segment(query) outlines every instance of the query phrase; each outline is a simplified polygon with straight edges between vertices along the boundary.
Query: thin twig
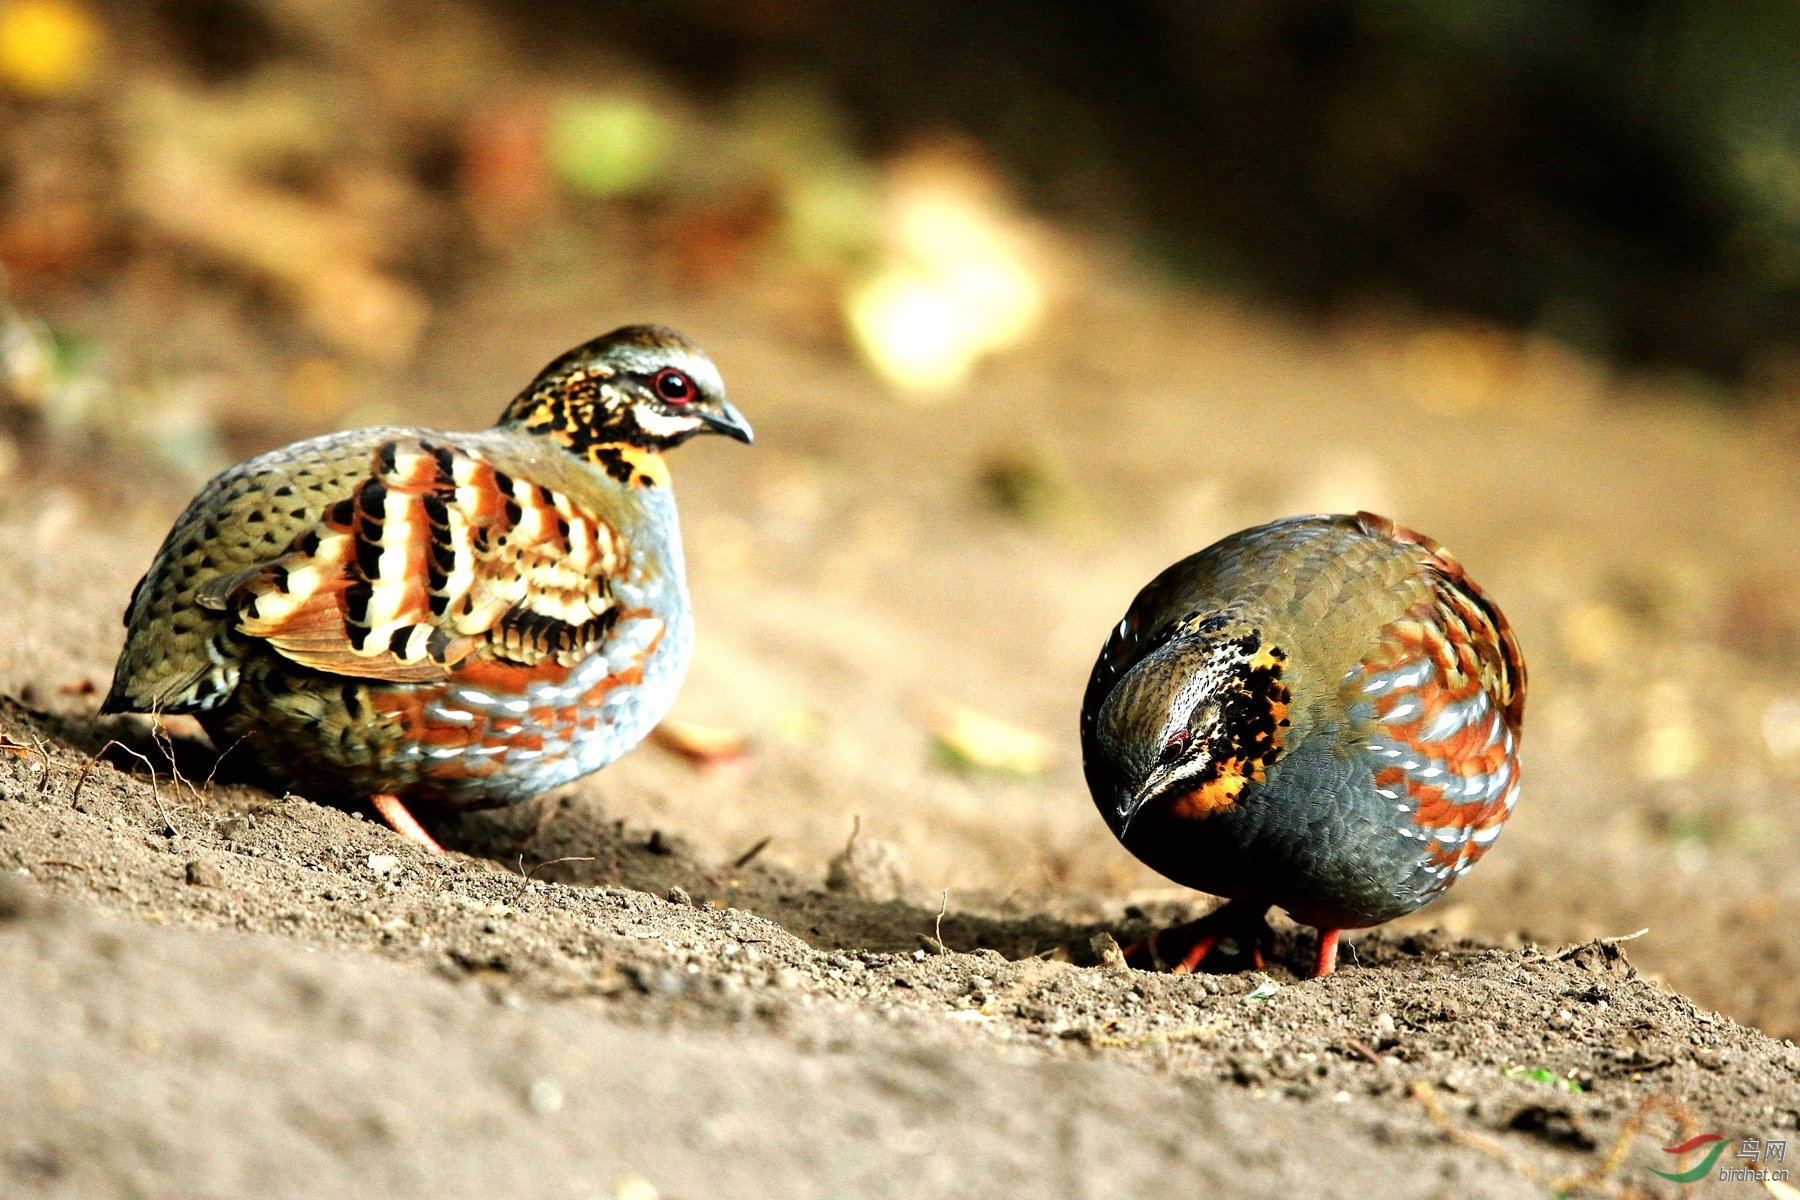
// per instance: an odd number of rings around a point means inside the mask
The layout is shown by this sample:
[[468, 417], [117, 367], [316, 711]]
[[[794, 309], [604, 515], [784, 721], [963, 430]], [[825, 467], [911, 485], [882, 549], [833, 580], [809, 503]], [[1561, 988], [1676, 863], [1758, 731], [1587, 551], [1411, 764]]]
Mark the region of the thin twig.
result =
[[210, 789], [214, 782], [217, 772], [225, 758], [242, 743], [246, 735], [242, 735], [223, 750], [218, 753], [203, 785]]
[[33, 734], [35, 746], [29, 746], [14, 740], [8, 735], [0, 732], [0, 752], [28, 758], [35, 754], [40, 760], [40, 777], [37, 791], [40, 796], [47, 790], [52, 772], [52, 763], [48, 752], [44, 745], [41, 735]]
[[942, 891], [940, 909], [936, 917], [935, 928], [935, 937], [941, 952], [947, 952], [947, 948], [943, 943], [942, 924], [947, 908], [948, 889], [946, 885]]
[[1384, 1065], [1384, 1061], [1370, 1046], [1358, 1039], [1351, 1038], [1346, 1041], [1347, 1047], [1374, 1065], [1379, 1066]]
[[47, 792], [54, 767], [48, 750], [41, 735], [34, 732], [33, 737], [37, 752], [43, 760], [44, 769], [38, 787], [38, 793], [41, 797]]
[[1612, 936], [1595, 939], [1598, 943], [1609, 945], [1632, 941], [1647, 935], [1650, 931], [1648, 926], [1629, 934]]
[[152, 791], [158, 808], [170, 828], [174, 828], [162, 803], [156, 780], [157, 776], [154, 765], [146, 756], [115, 739], [111, 739], [100, 747], [86, 762], [78, 774], [70, 796], [71, 807], [79, 800], [80, 792], [92, 770], [107, 750], [115, 747], [136, 758], [145, 765], [150, 774]]
[[[1676, 1122], [1678, 1139], [1690, 1139], [1702, 1126], [1678, 1097], [1667, 1093], [1656, 1093], [1646, 1098], [1626, 1121], [1612, 1145], [1595, 1168], [1551, 1181], [1549, 1187], [1555, 1195], [1564, 1195], [1579, 1191], [1601, 1191], [1625, 1160], [1632, 1144], [1652, 1114], [1662, 1112]], [[1448, 1141], [1479, 1151], [1507, 1165], [1532, 1182], [1542, 1183], [1540, 1175], [1528, 1165], [1515, 1159], [1494, 1139], [1456, 1127], [1437, 1098], [1435, 1089], [1425, 1080], [1417, 1080], [1411, 1086], [1411, 1093]]]
[[1421, 1106], [1446, 1139], [1454, 1143], [1477, 1151], [1502, 1163], [1532, 1181], [1537, 1182], [1536, 1173], [1526, 1164], [1517, 1160], [1496, 1140], [1485, 1135], [1462, 1129], [1455, 1125], [1437, 1098], [1436, 1089], [1426, 1080], [1415, 1080], [1410, 1087], [1411, 1095]]
[[521, 886], [513, 899], [515, 903], [524, 896], [537, 871], [548, 866], [571, 862], [589, 862], [596, 861], [596, 856], [566, 856], [540, 862], [527, 871], [523, 865], [523, 855], [519, 854], [518, 859], [519, 869], [522, 876]]
[[77, 802], [82, 788], [92, 769], [106, 749], [118, 744], [115, 739], [106, 743], [88, 759], [77, 775], [70, 797], [71, 806]]
[[1556, 954], [1557, 960], [1565, 960], [1572, 957], [1588, 946], [1609, 946], [1632, 941], [1647, 935], [1650, 931], [1649, 926], [1629, 934], [1599, 937], [1565, 947]]
[[765, 835], [732, 861], [733, 870], [741, 870], [746, 867], [758, 857], [771, 843], [773, 839], [773, 834]]
[[197, 802], [204, 802], [204, 798], [200, 792], [180, 771], [177, 762], [173, 740], [159, 717], [151, 723], [151, 736], [154, 743], [167, 759], [172, 777], [177, 784], [185, 786]]
[[[1660, 1111], [1677, 1122], [1677, 1142], [1688, 1140], [1701, 1129], [1699, 1121], [1676, 1096], [1668, 1093], [1655, 1093], [1645, 1099], [1622, 1126], [1618, 1135], [1597, 1168], [1580, 1174], [1555, 1180], [1550, 1187], [1558, 1193], [1570, 1192], [1580, 1188], [1599, 1190], [1619, 1168], [1636, 1138], [1652, 1114]], [[1678, 1158], [1677, 1167], [1685, 1166], [1685, 1155]]]
[[[166, 828], [174, 834], [179, 832], [161, 798], [156, 780], [157, 776], [153, 763], [143, 754], [129, 747], [115, 741], [110, 743], [143, 763], [150, 774], [153, 799]], [[72, 795], [71, 804], [75, 801]]]

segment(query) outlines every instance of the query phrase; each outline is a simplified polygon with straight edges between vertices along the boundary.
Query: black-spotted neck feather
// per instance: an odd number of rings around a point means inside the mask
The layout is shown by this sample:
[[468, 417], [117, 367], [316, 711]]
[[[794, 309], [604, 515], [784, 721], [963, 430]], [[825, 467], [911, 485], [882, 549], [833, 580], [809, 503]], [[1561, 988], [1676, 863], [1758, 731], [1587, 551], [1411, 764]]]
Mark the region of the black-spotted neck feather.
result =
[[[667, 486], [668, 474], [660, 454], [709, 428], [697, 415], [702, 405], [723, 403], [723, 385], [714, 366], [703, 351], [672, 331], [657, 326], [634, 326], [617, 330], [571, 350], [549, 364], [510, 404], [498, 422], [546, 438], [598, 467], [619, 482], [639, 486]], [[656, 398], [653, 388], [658, 373], [673, 369], [692, 381], [697, 391], [694, 412], [677, 412]]]
[[1114, 816], [1121, 829], [1145, 806], [1167, 807], [1176, 816], [1205, 817], [1230, 809], [1248, 784], [1263, 780], [1287, 741], [1292, 703], [1290, 687], [1283, 678], [1287, 654], [1259, 629], [1219, 614], [1196, 614], [1172, 626], [1168, 638], [1128, 670], [1101, 707], [1098, 732], [1100, 742], [1124, 782], [1130, 798]]

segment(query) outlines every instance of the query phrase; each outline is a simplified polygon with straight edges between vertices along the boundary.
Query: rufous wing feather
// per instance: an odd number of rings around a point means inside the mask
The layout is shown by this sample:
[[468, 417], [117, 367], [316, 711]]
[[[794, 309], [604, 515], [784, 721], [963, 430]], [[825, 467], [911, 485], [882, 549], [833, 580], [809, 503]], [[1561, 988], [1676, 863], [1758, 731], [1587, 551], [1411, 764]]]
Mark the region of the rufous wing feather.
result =
[[557, 492], [508, 475], [474, 454], [418, 439], [381, 445], [368, 473], [275, 561], [210, 583], [199, 603], [235, 613], [239, 633], [261, 640], [294, 662], [320, 671], [401, 682], [443, 678], [468, 656], [484, 650], [491, 657], [529, 667], [550, 659], [566, 665], [594, 652], [609, 628], [616, 604], [608, 581], [622, 554], [618, 533]]

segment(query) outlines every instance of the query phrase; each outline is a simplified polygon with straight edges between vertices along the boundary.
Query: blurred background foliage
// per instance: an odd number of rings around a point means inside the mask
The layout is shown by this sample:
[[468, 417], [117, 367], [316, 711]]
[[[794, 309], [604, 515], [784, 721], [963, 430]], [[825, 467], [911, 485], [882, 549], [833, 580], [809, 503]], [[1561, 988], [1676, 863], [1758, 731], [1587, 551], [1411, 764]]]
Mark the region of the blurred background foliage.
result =
[[722, 96], [763, 75], [808, 76], [846, 109], [865, 145], [892, 149], [924, 127], [967, 132], [1028, 181], [1033, 197], [1054, 211], [1117, 228], [1149, 259], [1185, 275], [1313, 312], [1369, 296], [1550, 331], [1588, 351], [1630, 362], [1661, 361], [1731, 378], [1784, 363], [1795, 340], [1800, 258], [1800, 10], [1776, 0], [1653, 0], [1647, 3], [1274, 0], [1262, 4], [1144, 0], [1102, 5], [1011, 0], [836, 6], [804, 0], [689, 1], [655, 22], [633, 21], [606, 5], [551, 4], [541, 26], [634, 45], [695, 88]]
[[[1057, 297], [1114, 261], [1314, 318], [1369, 309], [1548, 338], [1598, 360], [1688, 373], [1703, 385], [1788, 399], [1800, 390], [1800, 13], [1773, 0], [1629, 3], [1220, 2], [823, 4], [820, 0], [672, 0], [656, 4], [428, 0], [337, 5], [291, 0], [7, 0], [0, 4], [0, 254], [15, 300], [52, 314], [67, 291], [223, 284], [296, 325], [279, 390], [305, 417], [330, 422], [356, 406], [361, 368], [403, 369], [436, 311], [492, 257], [639, 253], [667, 285], [701, 288], [759, 278], [765, 302], [847, 345], [901, 391], [955, 387], [982, 358], [1025, 340]], [[59, 390], [48, 419], [78, 426], [107, 403], [94, 360], [62, 330], [12, 321], [6, 363], [15, 400]], [[103, 424], [159, 418], [141, 433], [193, 469], [218, 460], [195, 388], [148, 361], [110, 385], [160, 391], [102, 411]], [[1433, 351], [1451, 374], [1480, 374], [1479, 355], [1454, 339]], [[1084, 230], [1082, 255], [1057, 230]]]

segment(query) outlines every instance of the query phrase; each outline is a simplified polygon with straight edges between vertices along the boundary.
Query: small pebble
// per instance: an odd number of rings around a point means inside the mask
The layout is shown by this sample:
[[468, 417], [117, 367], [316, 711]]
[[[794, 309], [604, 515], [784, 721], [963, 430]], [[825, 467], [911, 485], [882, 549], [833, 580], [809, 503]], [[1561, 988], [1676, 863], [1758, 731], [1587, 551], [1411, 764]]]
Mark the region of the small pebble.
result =
[[828, 891], [847, 894], [870, 901], [885, 902], [897, 899], [903, 894], [906, 884], [906, 871], [899, 851], [890, 844], [872, 839], [862, 839], [853, 842], [830, 861], [825, 882]]
[[185, 878], [188, 885], [210, 888], [222, 888], [225, 882], [224, 873], [221, 867], [213, 861], [201, 857], [185, 863]]
[[37, 906], [37, 899], [34, 887], [28, 881], [14, 874], [0, 874], [0, 922], [20, 920], [31, 915]]
[[528, 1103], [532, 1111], [541, 1116], [551, 1115], [561, 1110], [565, 1102], [565, 1094], [559, 1083], [552, 1078], [542, 1078], [533, 1082], [528, 1089]]
[[613, 1200], [659, 1200], [659, 1194], [654, 1185], [640, 1177], [632, 1176], [620, 1180], [616, 1186]]
[[677, 885], [669, 888], [666, 894], [666, 901], [672, 904], [691, 907], [693, 903], [691, 895], [681, 886]]
[[1090, 946], [1104, 969], [1117, 971], [1127, 969], [1127, 963], [1124, 953], [1114, 937], [1108, 932], [1100, 932], [1093, 935], [1090, 941]]

